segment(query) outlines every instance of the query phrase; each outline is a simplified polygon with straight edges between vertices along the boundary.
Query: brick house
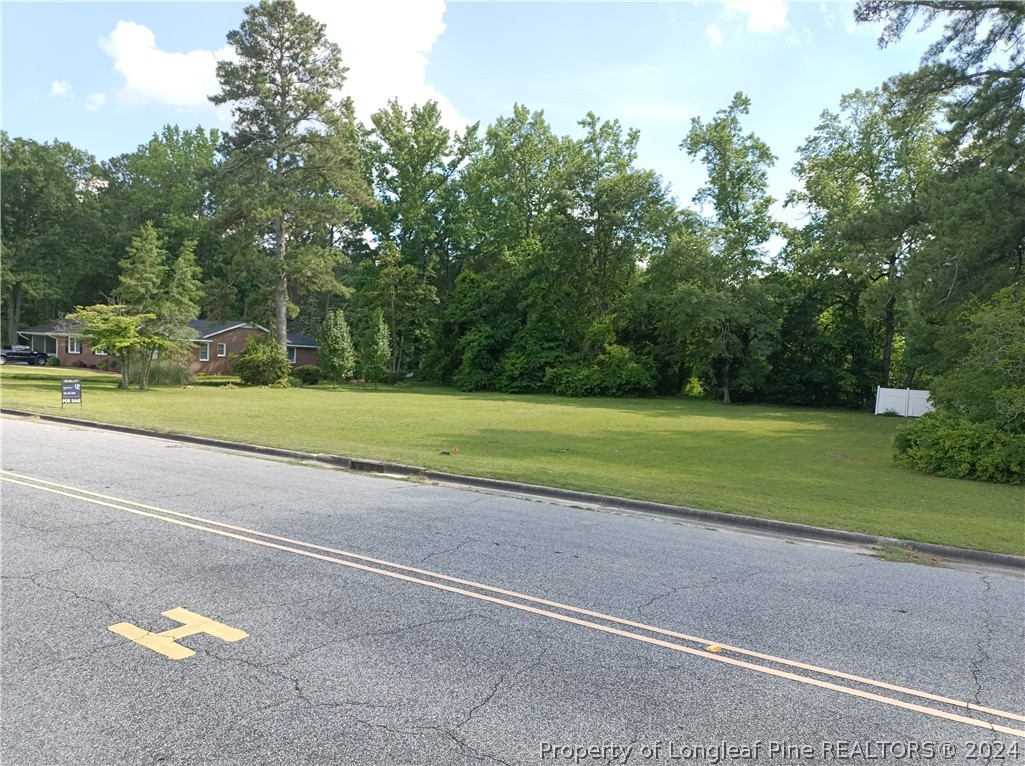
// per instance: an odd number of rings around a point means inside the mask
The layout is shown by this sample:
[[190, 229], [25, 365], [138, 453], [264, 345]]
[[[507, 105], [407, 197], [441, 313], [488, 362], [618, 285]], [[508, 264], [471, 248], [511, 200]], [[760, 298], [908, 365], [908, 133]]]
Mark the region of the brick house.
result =
[[[268, 334], [268, 330], [261, 326], [240, 321], [215, 323], [204, 320], [194, 320], [188, 324], [196, 331], [195, 349], [188, 367], [192, 373], [232, 374], [230, 356], [241, 351], [250, 336]], [[58, 358], [62, 366], [104, 367], [109, 357], [105, 352], [96, 350], [80, 340], [64, 321], [56, 320], [18, 332], [32, 350], [41, 351]], [[290, 362], [295, 366], [317, 363], [317, 343], [313, 338], [299, 333], [287, 333], [287, 350]]]

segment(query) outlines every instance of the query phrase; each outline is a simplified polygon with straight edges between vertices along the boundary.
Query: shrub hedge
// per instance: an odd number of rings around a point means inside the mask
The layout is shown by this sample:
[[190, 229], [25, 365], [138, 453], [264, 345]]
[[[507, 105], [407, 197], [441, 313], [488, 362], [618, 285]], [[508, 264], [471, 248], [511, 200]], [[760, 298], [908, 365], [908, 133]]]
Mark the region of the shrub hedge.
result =
[[898, 463], [917, 470], [942, 476], [1012, 484], [1025, 484], [1025, 435], [1004, 431], [991, 422], [974, 423], [963, 418], [934, 411], [923, 416], [910, 425], [899, 428], [894, 438], [894, 458]]

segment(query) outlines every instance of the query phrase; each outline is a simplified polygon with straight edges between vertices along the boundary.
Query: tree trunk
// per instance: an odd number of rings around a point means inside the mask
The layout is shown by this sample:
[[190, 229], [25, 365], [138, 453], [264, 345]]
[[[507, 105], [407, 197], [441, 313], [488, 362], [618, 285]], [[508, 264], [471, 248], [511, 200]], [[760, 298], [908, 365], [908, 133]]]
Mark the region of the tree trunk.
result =
[[139, 388], [145, 391], [148, 387], [148, 379], [152, 363], [153, 353], [154, 349], [148, 349], [141, 361], [142, 367], [140, 374], [140, 379]]
[[895, 333], [895, 310], [896, 298], [892, 294], [887, 300], [884, 311], [884, 335], [882, 353], [882, 387], [888, 387], [890, 382], [890, 373], [893, 341]]
[[129, 354], [126, 353], [121, 356], [121, 371], [122, 375], [121, 384], [122, 389], [127, 390], [129, 387], [129, 376], [130, 358]]
[[8, 330], [8, 345], [12, 346], [17, 344], [18, 332], [20, 325], [20, 316], [22, 308], [22, 287], [19, 283], [12, 286], [7, 308]]
[[729, 364], [727, 363], [723, 369], [723, 382], [722, 386], [723, 394], [723, 404], [731, 404], [729, 372]]
[[275, 295], [275, 341], [287, 354], [287, 276], [285, 268], [285, 227], [284, 216], [279, 214], [275, 222], [275, 254], [278, 270]]

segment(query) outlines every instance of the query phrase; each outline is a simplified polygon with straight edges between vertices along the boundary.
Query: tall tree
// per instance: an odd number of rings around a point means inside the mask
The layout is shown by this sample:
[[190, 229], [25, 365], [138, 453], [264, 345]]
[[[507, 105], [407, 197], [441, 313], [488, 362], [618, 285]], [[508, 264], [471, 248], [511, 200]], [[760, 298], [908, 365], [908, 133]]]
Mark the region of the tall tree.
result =
[[587, 317], [581, 316], [569, 258], [562, 258], [574, 187], [569, 167], [574, 148], [571, 139], [557, 137], [541, 112], [532, 112], [517, 103], [510, 117], [501, 117], [486, 130], [483, 150], [466, 169], [463, 179], [471, 237], [467, 246], [464, 267], [446, 314], [444, 327], [452, 334], [441, 341], [448, 367], [441, 376], [466, 389], [493, 388], [517, 391], [543, 390], [546, 368], [564, 361], [581, 339]]
[[939, 100], [945, 109], [945, 156], [938, 173], [922, 194], [922, 212], [930, 233], [912, 267], [915, 294], [911, 319], [915, 332], [908, 349], [918, 365], [937, 375], [957, 365], [971, 343], [963, 317], [964, 312], [990, 299], [998, 290], [1025, 280], [1025, 162], [1025, 72], [1025, 4], [1014, 0], [861, 0], [854, 14], [859, 21], [885, 24], [879, 42], [881, 47], [896, 43], [913, 24], [922, 30], [942, 23], [942, 30], [923, 56], [919, 70], [889, 83], [909, 109]]
[[96, 202], [97, 170], [93, 157], [65, 142], [41, 143], [27, 139], [11, 138], [3, 131], [0, 135], [0, 173], [3, 179], [0, 216], [2, 256], [0, 260], [0, 278], [8, 343], [14, 345], [27, 308], [30, 322], [53, 318], [80, 297], [78, 287], [94, 271], [100, 270], [95, 259], [99, 232]]
[[221, 148], [227, 157], [221, 194], [226, 207], [225, 225], [249, 239], [249, 247], [260, 251], [268, 239], [274, 266], [274, 338], [285, 349], [289, 307], [289, 276], [320, 288], [335, 288], [334, 268], [343, 257], [336, 246], [338, 228], [357, 216], [357, 203], [367, 200], [367, 189], [359, 169], [352, 101], [335, 102], [333, 94], [343, 86], [345, 72], [339, 48], [327, 38], [325, 25], [297, 10], [293, 0], [264, 0], [245, 9], [246, 19], [227, 38], [238, 58], [217, 63], [221, 92], [210, 98], [216, 104], [233, 103], [233, 128]]
[[902, 110], [899, 103], [881, 91], [857, 91], [842, 98], [839, 113], [825, 111], [815, 133], [802, 145], [794, 171], [801, 180], [802, 191], [792, 194], [789, 201], [807, 204], [811, 216], [806, 233], [823, 261], [815, 264], [806, 259], [803, 265], [823, 277], [838, 272], [866, 285], [861, 298], [882, 327], [880, 385], [889, 385], [893, 363], [893, 351], [904, 303], [907, 266], [929, 236], [921, 214], [921, 190], [934, 173], [939, 157], [933, 110]]
[[928, 48], [922, 59], [922, 67], [903, 83], [908, 95], [924, 97], [929, 103], [941, 95], [947, 104], [951, 136], [956, 147], [971, 137], [973, 141], [991, 141], [995, 136], [1020, 148], [1025, 119], [1023, 100], [1025, 93], [1025, 4], [1017, 0], [861, 0], [854, 11], [857, 22], [885, 23], [879, 39], [880, 48], [896, 43], [918, 19], [922, 31], [938, 21], [946, 22], [939, 39]]
[[759, 382], [766, 369], [765, 359], [770, 349], [774, 327], [769, 318], [770, 306], [758, 280], [766, 264], [765, 242], [779, 229], [770, 212], [773, 200], [768, 194], [767, 170], [776, 160], [766, 143], [752, 133], [743, 134], [741, 118], [749, 113], [750, 99], [738, 91], [728, 107], [719, 111], [709, 123], [693, 117], [690, 131], [681, 146], [690, 156], [699, 158], [707, 168], [708, 181], [694, 197], [694, 202], [709, 206], [713, 215], [711, 231], [715, 242], [711, 260], [707, 262], [697, 299], [697, 329], [701, 338], [694, 346], [698, 364], [722, 391], [723, 402], [730, 403], [734, 388], [751, 388]]
[[583, 306], [590, 321], [596, 322], [613, 310], [626, 294], [639, 265], [647, 262], [652, 253], [664, 249], [674, 218], [674, 210], [659, 176], [652, 171], [639, 169], [635, 165], [640, 134], [635, 128], [624, 132], [618, 120], [601, 121], [592, 112], [579, 122], [587, 134], [575, 144], [577, 149], [572, 166], [574, 193], [571, 213], [577, 225], [578, 250], [573, 269], [585, 294]]
[[105, 184], [100, 196], [108, 222], [114, 230], [113, 236], [126, 241], [147, 221], [152, 221], [173, 248], [187, 239], [198, 239], [207, 236], [211, 186], [216, 164], [216, 148], [221, 136], [217, 130], [205, 130], [201, 127], [183, 130], [178, 125], [165, 125], [163, 129], [134, 152], [120, 155], [102, 164]]
[[440, 275], [439, 286], [450, 291], [458, 272], [458, 244], [452, 241], [456, 221], [462, 214], [459, 195], [451, 192], [461, 168], [478, 148], [477, 125], [472, 125], [461, 135], [450, 132], [443, 124], [440, 110], [434, 101], [405, 110], [393, 99], [387, 106], [372, 115], [373, 130], [364, 141], [365, 163], [372, 177], [372, 186], [379, 204], [367, 209], [364, 218], [379, 243], [393, 242], [404, 262], [413, 265], [422, 282], [428, 283]]

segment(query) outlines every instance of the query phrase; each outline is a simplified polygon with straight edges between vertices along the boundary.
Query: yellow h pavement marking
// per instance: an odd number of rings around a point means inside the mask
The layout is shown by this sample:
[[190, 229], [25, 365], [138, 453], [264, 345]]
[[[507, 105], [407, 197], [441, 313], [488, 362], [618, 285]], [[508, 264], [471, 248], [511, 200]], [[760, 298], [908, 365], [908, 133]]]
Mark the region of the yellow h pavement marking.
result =
[[[773, 676], [988, 730], [1025, 738], [1025, 731], [866, 691], [723, 655], [735, 654], [887, 690], [1006, 719], [1025, 722], [1025, 716], [788, 659], [728, 645], [666, 629], [525, 594], [350, 552], [270, 534], [188, 514], [143, 504], [0, 469], [0, 480], [187, 528], [383, 576], [504, 606], [622, 637]], [[702, 644], [702, 650], [517, 602], [498, 596], [505, 596], [682, 640]], [[434, 578], [443, 582], [426, 580], [413, 574]], [[486, 592], [474, 592], [458, 586], [465, 586]], [[390, 571], [371, 564], [389, 567], [397, 571]]]
[[200, 633], [204, 633], [228, 642], [235, 642], [247, 637], [248, 633], [179, 607], [162, 612], [164, 616], [181, 623], [182, 626], [158, 633], [152, 633], [130, 623], [124, 622], [109, 626], [109, 630], [173, 660], [185, 659], [194, 655], [194, 651], [178, 643], [178, 639]]

